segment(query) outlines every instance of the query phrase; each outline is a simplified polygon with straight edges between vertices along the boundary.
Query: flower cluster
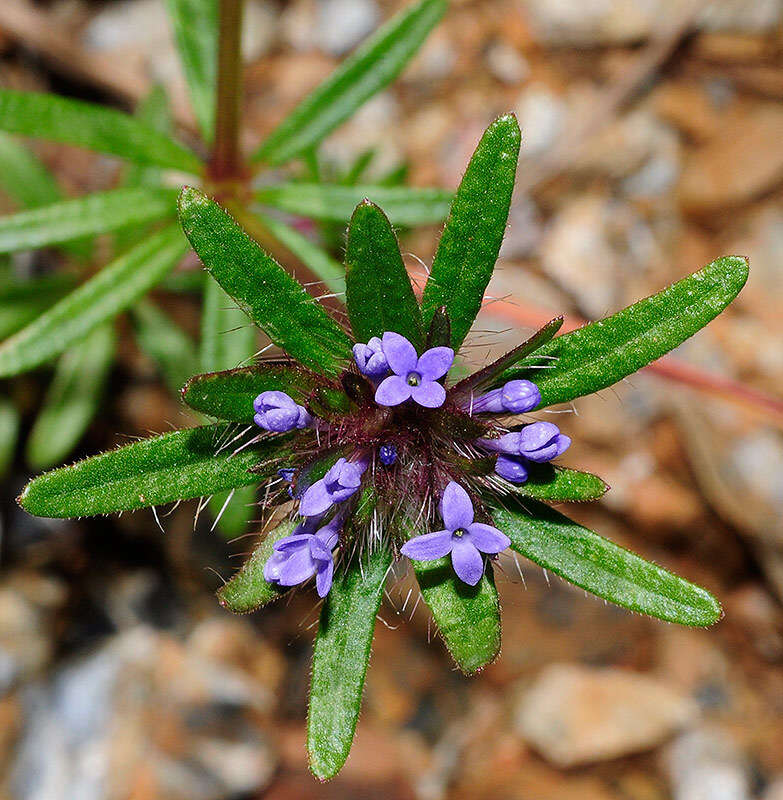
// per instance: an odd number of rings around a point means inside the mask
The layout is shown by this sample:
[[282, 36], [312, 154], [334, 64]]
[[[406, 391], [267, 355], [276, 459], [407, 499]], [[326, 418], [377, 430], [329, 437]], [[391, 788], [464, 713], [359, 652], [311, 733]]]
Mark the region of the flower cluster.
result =
[[[500, 387], [464, 397], [458, 385], [448, 391], [443, 383], [454, 362], [454, 349], [441, 345], [427, 348], [419, 355], [414, 345], [399, 333], [388, 331], [352, 348], [357, 373], [343, 383], [360, 411], [335, 423], [312, 414], [283, 391], [264, 391], [255, 400], [255, 423], [266, 431], [279, 433], [310, 428], [317, 442], [324, 442], [325, 459], [279, 470], [280, 476], [290, 483], [289, 494], [298, 504], [297, 514], [303, 519], [293, 533], [277, 541], [264, 569], [265, 580], [284, 586], [299, 584], [315, 576], [319, 596], [328, 594], [334, 573], [334, 551], [342, 542], [368, 469], [372, 471], [374, 492], [386, 497], [379, 509], [401, 509], [405, 506], [429, 507], [431, 499], [439, 498], [438, 511], [444, 527], [402, 542], [398, 552], [416, 561], [431, 561], [450, 555], [455, 574], [467, 584], [477, 585], [485, 570], [484, 555], [492, 557], [509, 547], [510, 539], [496, 527], [477, 520], [474, 502], [462, 482], [470, 486], [469, 478], [457, 465], [467, 452], [471, 464], [491, 464], [489, 471], [514, 485], [526, 482], [530, 463], [550, 462], [568, 448], [571, 442], [554, 424], [537, 420], [508, 429], [498, 421], [535, 410], [542, 398], [537, 386], [528, 380], [512, 379]], [[329, 464], [320, 477], [315, 477], [317, 465]], [[426, 516], [428, 525], [436, 522]]]

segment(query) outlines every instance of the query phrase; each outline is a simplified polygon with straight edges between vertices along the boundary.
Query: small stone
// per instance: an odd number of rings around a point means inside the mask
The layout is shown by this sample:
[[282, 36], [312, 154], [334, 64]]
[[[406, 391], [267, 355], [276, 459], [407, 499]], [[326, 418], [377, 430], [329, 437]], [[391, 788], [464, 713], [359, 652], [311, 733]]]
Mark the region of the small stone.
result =
[[664, 763], [670, 778], [673, 800], [750, 800], [749, 782], [743, 762], [735, 744], [727, 734], [707, 728], [701, 728], [682, 734], [668, 747], [664, 755]]
[[568, 115], [566, 103], [557, 95], [540, 85], [536, 84], [527, 87], [520, 97], [516, 107], [516, 112], [522, 132], [525, 158], [528, 158], [543, 154], [554, 145], [565, 129]]
[[323, 50], [331, 55], [338, 56], [343, 55], [355, 47], [380, 24], [381, 16], [377, 4], [372, 0], [319, 0], [317, 8], [317, 25], [315, 35], [316, 44]]
[[615, 669], [593, 669], [574, 664], [555, 664], [546, 668], [523, 697], [517, 710], [517, 728], [522, 737], [548, 760], [559, 767], [569, 767], [601, 761], [654, 748], [677, 730], [695, 719], [697, 711], [694, 703], [651, 677], [637, 673]]
[[494, 76], [502, 82], [510, 85], [519, 84], [526, 80], [530, 73], [529, 64], [522, 54], [506, 42], [496, 41], [491, 44], [487, 50], [486, 55], [487, 65]]

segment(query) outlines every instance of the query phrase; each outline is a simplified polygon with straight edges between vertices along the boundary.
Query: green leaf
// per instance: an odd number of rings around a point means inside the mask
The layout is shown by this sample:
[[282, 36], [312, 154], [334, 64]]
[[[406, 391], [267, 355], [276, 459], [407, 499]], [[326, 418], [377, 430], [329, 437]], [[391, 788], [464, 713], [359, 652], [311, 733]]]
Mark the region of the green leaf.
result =
[[200, 174], [203, 166], [193, 152], [131, 116], [109, 108], [48, 94], [21, 92], [0, 88], [0, 130], [36, 138], [49, 139], [121, 157], [130, 160]]
[[505, 232], [514, 184], [521, 136], [516, 118], [511, 114], [497, 119], [487, 128], [467, 168], [451, 207], [422, 297], [422, 314], [427, 327], [436, 309], [445, 305], [449, 314], [452, 330], [452, 346], [457, 352], [480, 309], [484, 293], [492, 275]]
[[523, 376], [537, 383], [542, 393], [541, 407], [565, 402], [610, 386], [672, 350], [711, 321], [735, 298], [746, 282], [748, 271], [747, 258], [729, 256], [717, 259], [701, 270], [673, 284], [666, 289], [634, 304], [611, 316], [554, 339], [535, 353], [534, 360], [545, 357], [546, 369], [536, 369], [531, 366], [510, 370], [502, 375], [500, 382]]
[[94, 329], [86, 338], [69, 349], [60, 359], [43, 405], [37, 417], [27, 441], [26, 458], [31, 467], [35, 469], [47, 468], [64, 460], [80, 440], [100, 406], [105, 385], [113, 360], [116, 342], [114, 326], [107, 324]]
[[169, 189], [139, 188], [126, 188], [88, 195], [83, 198], [62, 201], [43, 207], [21, 212], [0, 218], [0, 253], [19, 251], [52, 245], [89, 235], [104, 233], [126, 227], [157, 221], [174, 216], [176, 212], [176, 193]]
[[370, 98], [393, 81], [419, 49], [430, 32], [443, 16], [447, 7], [445, 0], [422, 0], [399, 13], [373, 34], [318, 87], [284, 119], [255, 153], [253, 159], [277, 165], [303, 153], [321, 141], [335, 128], [349, 117]]
[[270, 215], [257, 214], [263, 223], [277, 240], [284, 245], [307, 266], [314, 275], [325, 284], [330, 291], [336, 294], [342, 294], [345, 290], [345, 268], [320, 247], [298, 231]]
[[188, 86], [191, 102], [203, 136], [207, 143], [211, 143], [214, 135], [214, 123], [217, 86], [217, 67], [219, 16], [217, 0], [165, 0], [168, 10]]
[[[217, 424], [181, 430], [142, 440], [41, 475], [28, 483], [18, 501], [25, 510], [34, 515], [48, 517], [71, 517], [95, 515], [143, 508], [180, 500], [209, 495], [218, 491], [259, 483], [274, 473], [279, 460], [286, 451], [290, 436], [269, 438], [256, 445], [239, 450], [242, 442], [236, 439], [236, 427]], [[251, 473], [249, 468], [264, 465], [265, 470]]]
[[636, 555], [570, 520], [552, 509], [533, 500], [524, 500], [524, 508], [519, 501], [508, 501], [506, 508], [497, 507], [492, 510], [495, 524], [511, 538], [513, 549], [536, 563], [589, 592], [626, 608], [664, 620], [690, 626], [707, 626], [716, 622], [722, 614], [719, 602], [705, 590]]
[[113, 317], [135, 301], [165, 276], [186, 252], [186, 243], [177, 227], [172, 226], [156, 234], [110, 264], [85, 283], [57, 303], [25, 328], [0, 345], [0, 377], [10, 376], [38, 366], [58, 355], [85, 336], [94, 328]]
[[391, 560], [391, 552], [385, 547], [378, 547], [374, 552], [341, 568], [337, 569], [332, 587], [325, 601], [321, 614], [319, 631], [314, 645], [307, 730], [307, 746], [311, 769], [315, 776], [323, 780], [333, 777], [340, 771], [350, 751], [358, 718], [366, 672], [369, 660], [376, 618], [382, 597], [384, 583]]
[[0, 397], [0, 476], [6, 476], [14, 457], [20, 426], [20, 418], [19, 413], [13, 403], [7, 397]]
[[137, 341], [141, 349], [153, 362], [158, 368], [166, 383], [173, 392], [178, 392], [186, 381], [197, 372], [198, 361], [195, 344], [188, 334], [155, 304], [146, 300], [141, 300], [131, 308]]
[[493, 489], [503, 495], [515, 495], [553, 502], [583, 502], [597, 499], [604, 495], [609, 488], [600, 478], [590, 473], [573, 470], [548, 464], [536, 464], [531, 461], [528, 465], [528, 480], [522, 484], [509, 483], [498, 476], [493, 476], [491, 481]]
[[249, 486], [238, 487], [230, 491], [213, 495], [208, 504], [210, 512], [215, 519], [215, 523], [213, 527], [217, 527], [219, 531], [225, 539], [232, 539], [245, 533], [249, 523], [258, 515], [257, 504], [257, 488], [254, 484]]
[[37, 317], [74, 287], [74, 281], [69, 275], [55, 274], [50, 276], [27, 281], [3, 282], [0, 286], [0, 341], [4, 340]]
[[380, 206], [395, 226], [416, 226], [442, 222], [447, 216], [454, 193], [439, 188], [391, 187], [368, 185], [352, 186], [306, 183], [284, 183], [261, 187], [254, 195], [259, 202], [296, 215], [346, 225], [357, 205], [367, 198]]
[[196, 375], [187, 383], [182, 391], [183, 400], [192, 408], [209, 416], [228, 421], [251, 422], [254, 414], [253, 401], [262, 391], [273, 390], [284, 391], [300, 404], [306, 404], [311, 393], [321, 382], [318, 376], [288, 362], [265, 362], [254, 366], [220, 372]]
[[267, 582], [264, 578], [263, 571], [265, 563], [273, 553], [274, 545], [278, 540], [291, 534], [298, 525], [299, 520], [286, 520], [269, 532], [240, 569], [217, 593], [220, 604], [231, 612], [239, 614], [249, 613], [276, 599], [289, 590], [289, 587], [282, 587]]
[[444, 643], [461, 671], [468, 675], [475, 674], [495, 659], [500, 651], [501, 631], [499, 600], [491, 565], [487, 564], [484, 575], [478, 584], [472, 587], [458, 579], [455, 574], [449, 556], [432, 562], [414, 562], [415, 573], [424, 599], [430, 609]]
[[367, 342], [372, 337], [381, 337], [385, 331], [393, 331], [406, 337], [421, 353], [423, 349], [424, 337], [420, 310], [400, 253], [399, 244], [388, 220], [379, 207], [367, 200], [358, 205], [351, 219], [346, 250], [346, 300], [348, 314], [353, 333], [358, 342]]
[[272, 341], [305, 366], [327, 374], [338, 374], [351, 357], [351, 342], [347, 335], [316, 301], [243, 231], [240, 227], [222, 208], [194, 189], [185, 187], [180, 196], [180, 217], [183, 228], [193, 247], [211, 274], [229, 295], [235, 298], [245, 313], [264, 330]]
[[61, 199], [62, 195], [59, 187], [53, 175], [32, 153], [29, 148], [19, 143], [12, 137], [4, 133], [0, 133], [0, 186], [21, 208], [34, 208], [51, 204]]

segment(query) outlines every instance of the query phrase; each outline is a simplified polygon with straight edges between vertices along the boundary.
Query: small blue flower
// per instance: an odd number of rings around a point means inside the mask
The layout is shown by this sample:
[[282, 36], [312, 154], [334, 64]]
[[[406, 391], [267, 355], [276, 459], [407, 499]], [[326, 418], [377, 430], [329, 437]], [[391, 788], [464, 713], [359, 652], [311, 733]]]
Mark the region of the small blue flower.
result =
[[474, 414], [485, 413], [498, 413], [519, 414], [531, 411], [541, 403], [541, 394], [536, 384], [524, 379], [508, 381], [503, 387], [492, 390], [482, 395], [473, 398], [463, 406], [464, 410]]
[[315, 516], [325, 513], [332, 505], [342, 502], [352, 496], [360, 488], [362, 476], [368, 465], [366, 460], [350, 462], [344, 457], [339, 459], [329, 470], [324, 477], [311, 485], [302, 496], [299, 507], [299, 514], [306, 517]]
[[271, 390], [259, 394], [254, 401], [255, 416], [254, 421], [259, 427], [271, 432], [285, 432], [295, 429], [302, 429], [308, 427], [313, 423], [313, 419], [303, 406], [299, 405], [286, 392]]
[[387, 466], [391, 466], [396, 462], [397, 456], [397, 449], [395, 445], [390, 443], [382, 445], [379, 449], [379, 456], [381, 463]]
[[367, 344], [359, 343], [355, 344], [352, 350], [355, 361], [361, 373], [374, 379], [379, 379], [387, 374], [389, 370], [389, 365], [383, 351], [382, 343], [380, 337], [372, 337]]

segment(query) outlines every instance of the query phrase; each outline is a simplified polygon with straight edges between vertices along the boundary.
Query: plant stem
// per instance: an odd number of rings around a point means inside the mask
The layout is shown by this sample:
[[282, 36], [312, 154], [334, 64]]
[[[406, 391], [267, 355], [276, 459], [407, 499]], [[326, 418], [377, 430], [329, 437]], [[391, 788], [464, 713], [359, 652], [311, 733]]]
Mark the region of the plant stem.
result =
[[218, 182], [241, 178], [244, 170], [239, 141], [242, 92], [242, 69], [241, 36], [244, 0], [219, 0], [219, 13], [218, 67], [215, 136], [209, 163], [209, 178]]

